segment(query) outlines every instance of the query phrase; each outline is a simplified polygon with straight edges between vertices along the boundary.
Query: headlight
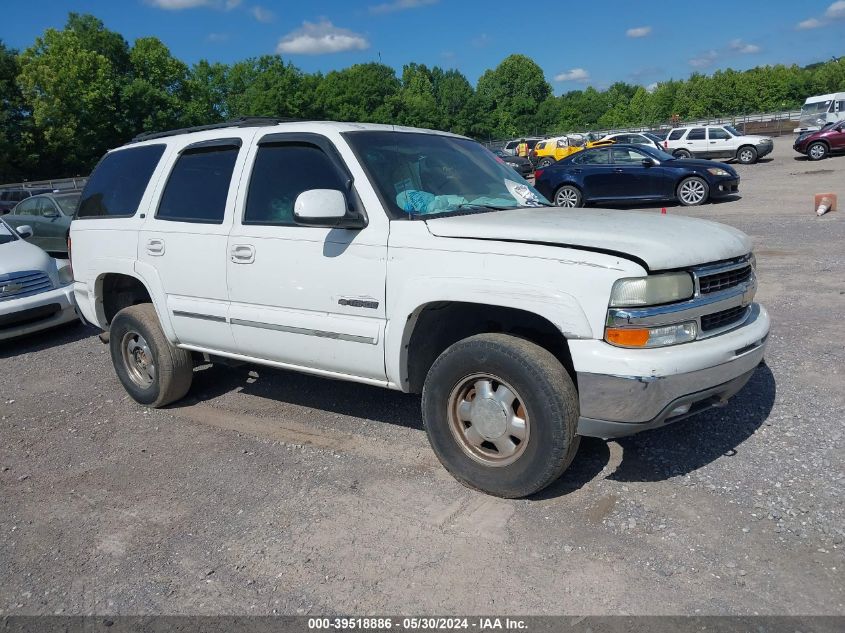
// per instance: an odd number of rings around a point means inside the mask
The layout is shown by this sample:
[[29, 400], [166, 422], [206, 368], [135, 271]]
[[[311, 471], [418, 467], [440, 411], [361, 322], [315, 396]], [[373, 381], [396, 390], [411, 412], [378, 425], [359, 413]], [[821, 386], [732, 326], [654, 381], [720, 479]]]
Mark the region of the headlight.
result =
[[73, 282], [73, 272], [71, 266], [67, 265], [58, 269], [58, 277], [60, 285], [66, 285]]
[[711, 174], [715, 176], [730, 176], [731, 174], [725, 170], [721, 168], [708, 168], [707, 171]]
[[689, 342], [696, 339], [698, 332], [696, 321], [691, 321], [683, 323], [650, 328], [607, 328], [605, 335], [607, 342], [620, 347], [641, 348], [650, 348], [666, 346]]
[[614, 307], [634, 307], [656, 305], [675, 302], [693, 297], [694, 288], [692, 277], [687, 273], [669, 273], [638, 278], [629, 278], [617, 280], [613, 286], [609, 306]]

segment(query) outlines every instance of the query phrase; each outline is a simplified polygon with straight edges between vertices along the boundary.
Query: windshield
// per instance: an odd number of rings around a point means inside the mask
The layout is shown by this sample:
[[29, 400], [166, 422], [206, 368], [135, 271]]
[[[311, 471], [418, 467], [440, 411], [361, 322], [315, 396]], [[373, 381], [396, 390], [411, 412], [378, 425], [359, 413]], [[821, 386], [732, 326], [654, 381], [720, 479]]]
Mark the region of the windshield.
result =
[[809, 103], [805, 103], [802, 108], [799, 123], [799, 127], [821, 127], [827, 120], [827, 113], [832, 107], [832, 100]]
[[494, 155], [477, 142], [466, 139], [425, 133], [367, 131], [346, 133], [346, 137], [392, 216], [415, 218], [531, 206], [551, 205], [546, 199], [523, 179], [516, 175], [511, 167], [498, 161]]
[[649, 132], [642, 132], [641, 134], [652, 141], [658, 144], [662, 143], [662, 139], [656, 135]]
[[664, 161], [675, 160], [675, 157], [668, 153], [658, 149], [648, 146], [642, 145], [638, 145], [637, 149], [645, 153], [662, 162]]
[[79, 202], [81, 194], [79, 193], [72, 194], [58, 195], [53, 197], [60, 207], [64, 215], [73, 216], [75, 212]]
[[4, 221], [0, 220], [0, 245], [1, 245], [15, 241], [17, 238], [14, 233], [10, 228]]
[[739, 137], [744, 135], [734, 127], [730, 125], [726, 125], [722, 127], [729, 132], [732, 136]]

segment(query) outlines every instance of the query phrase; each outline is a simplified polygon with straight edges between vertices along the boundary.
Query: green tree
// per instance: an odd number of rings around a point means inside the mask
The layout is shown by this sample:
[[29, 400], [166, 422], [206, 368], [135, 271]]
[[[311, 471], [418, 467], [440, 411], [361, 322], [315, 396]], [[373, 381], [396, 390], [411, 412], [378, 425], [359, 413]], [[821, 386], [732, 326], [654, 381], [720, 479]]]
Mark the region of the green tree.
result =
[[90, 16], [71, 15], [63, 31], [48, 29], [20, 57], [19, 85], [24, 98], [31, 106], [34, 128], [33, 137], [38, 137], [40, 145], [34, 175], [74, 175], [87, 172], [105, 150], [126, 139], [128, 126], [122, 96], [129, 59], [128, 45], [119, 35], [108, 31], [100, 21]]
[[177, 127], [184, 121], [183, 111], [188, 95], [188, 70], [186, 65], [172, 56], [168, 48], [158, 38], [148, 37], [136, 40], [130, 52], [130, 70], [122, 90], [122, 98], [125, 108], [129, 130], [133, 133], [144, 131], [162, 130]]
[[436, 105], [441, 117], [440, 128], [460, 134], [469, 134], [477, 115], [476, 108], [477, 102], [474, 89], [468, 80], [460, 71], [452, 69], [445, 71], [437, 66], [431, 70]]
[[443, 119], [442, 113], [438, 108], [432, 72], [423, 64], [411, 63], [403, 67], [402, 79], [397, 101], [398, 105], [397, 121], [402, 124], [416, 127], [436, 129], [442, 127]]
[[228, 66], [220, 63], [211, 63], [206, 60], [201, 60], [190, 69], [186, 82], [185, 93], [185, 101], [183, 105], [183, 123], [187, 126], [216, 123], [228, 119], [231, 115], [229, 111]]
[[226, 111], [229, 116], [260, 116], [302, 118], [308, 116], [314, 97], [313, 83], [306, 81], [301, 70], [289, 63], [285, 63], [279, 55], [266, 55], [248, 59], [231, 66], [226, 74]]
[[501, 137], [532, 133], [537, 127], [537, 111], [540, 105], [551, 93], [551, 88], [545, 79], [542, 69], [531, 59], [523, 55], [511, 55], [506, 58], [493, 70], [486, 71], [478, 80], [477, 91], [483, 111], [489, 114], [489, 124], [494, 134]]
[[316, 88], [316, 100], [319, 110], [326, 118], [335, 120], [391, 123], [396, 121], [397, 99], [400, 88], [400, 83], [393, 69], [378, 62], [354, 65], [341, 71], [332, 71], [324, 77]]
[[17, 52], [10, 49], [0, 40], [0, 182], [17, 181], [27, 174], [29, 156], [27, 138], [32, 134], [24, 129], [29, 127], [29, 121], [21, 93], [16, 83], [18, 72]]

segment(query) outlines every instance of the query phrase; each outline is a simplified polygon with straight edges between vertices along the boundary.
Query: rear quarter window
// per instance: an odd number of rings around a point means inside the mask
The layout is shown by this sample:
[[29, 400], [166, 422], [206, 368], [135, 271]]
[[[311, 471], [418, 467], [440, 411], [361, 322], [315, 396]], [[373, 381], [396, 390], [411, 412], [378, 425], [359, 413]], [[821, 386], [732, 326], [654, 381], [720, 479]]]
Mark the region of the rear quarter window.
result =
[[115, 151], [106, 155], [97, 166], [88, 181], [81, 196], [76, 218], [130, 217], [135, 214], [151, 177], [163, 154], [166, 146], [162, 144], [155, 144]]

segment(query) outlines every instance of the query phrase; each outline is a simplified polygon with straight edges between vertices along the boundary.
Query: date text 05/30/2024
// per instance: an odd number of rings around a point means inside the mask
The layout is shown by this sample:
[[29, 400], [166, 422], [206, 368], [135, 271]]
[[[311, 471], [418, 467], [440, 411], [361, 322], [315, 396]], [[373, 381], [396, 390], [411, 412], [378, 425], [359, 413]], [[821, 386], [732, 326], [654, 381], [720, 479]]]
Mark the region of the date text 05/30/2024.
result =
[[425, 631], [458, 630], [492, 631], [497, 630], [527, 630], [526, 622], [520, 619], [491, 617], [405, 617], [401, 618], [379, 617], [337, 617], [335, 618], [308, 618], [308, 630], [368, 630], [381, 631], [388, 630]]

